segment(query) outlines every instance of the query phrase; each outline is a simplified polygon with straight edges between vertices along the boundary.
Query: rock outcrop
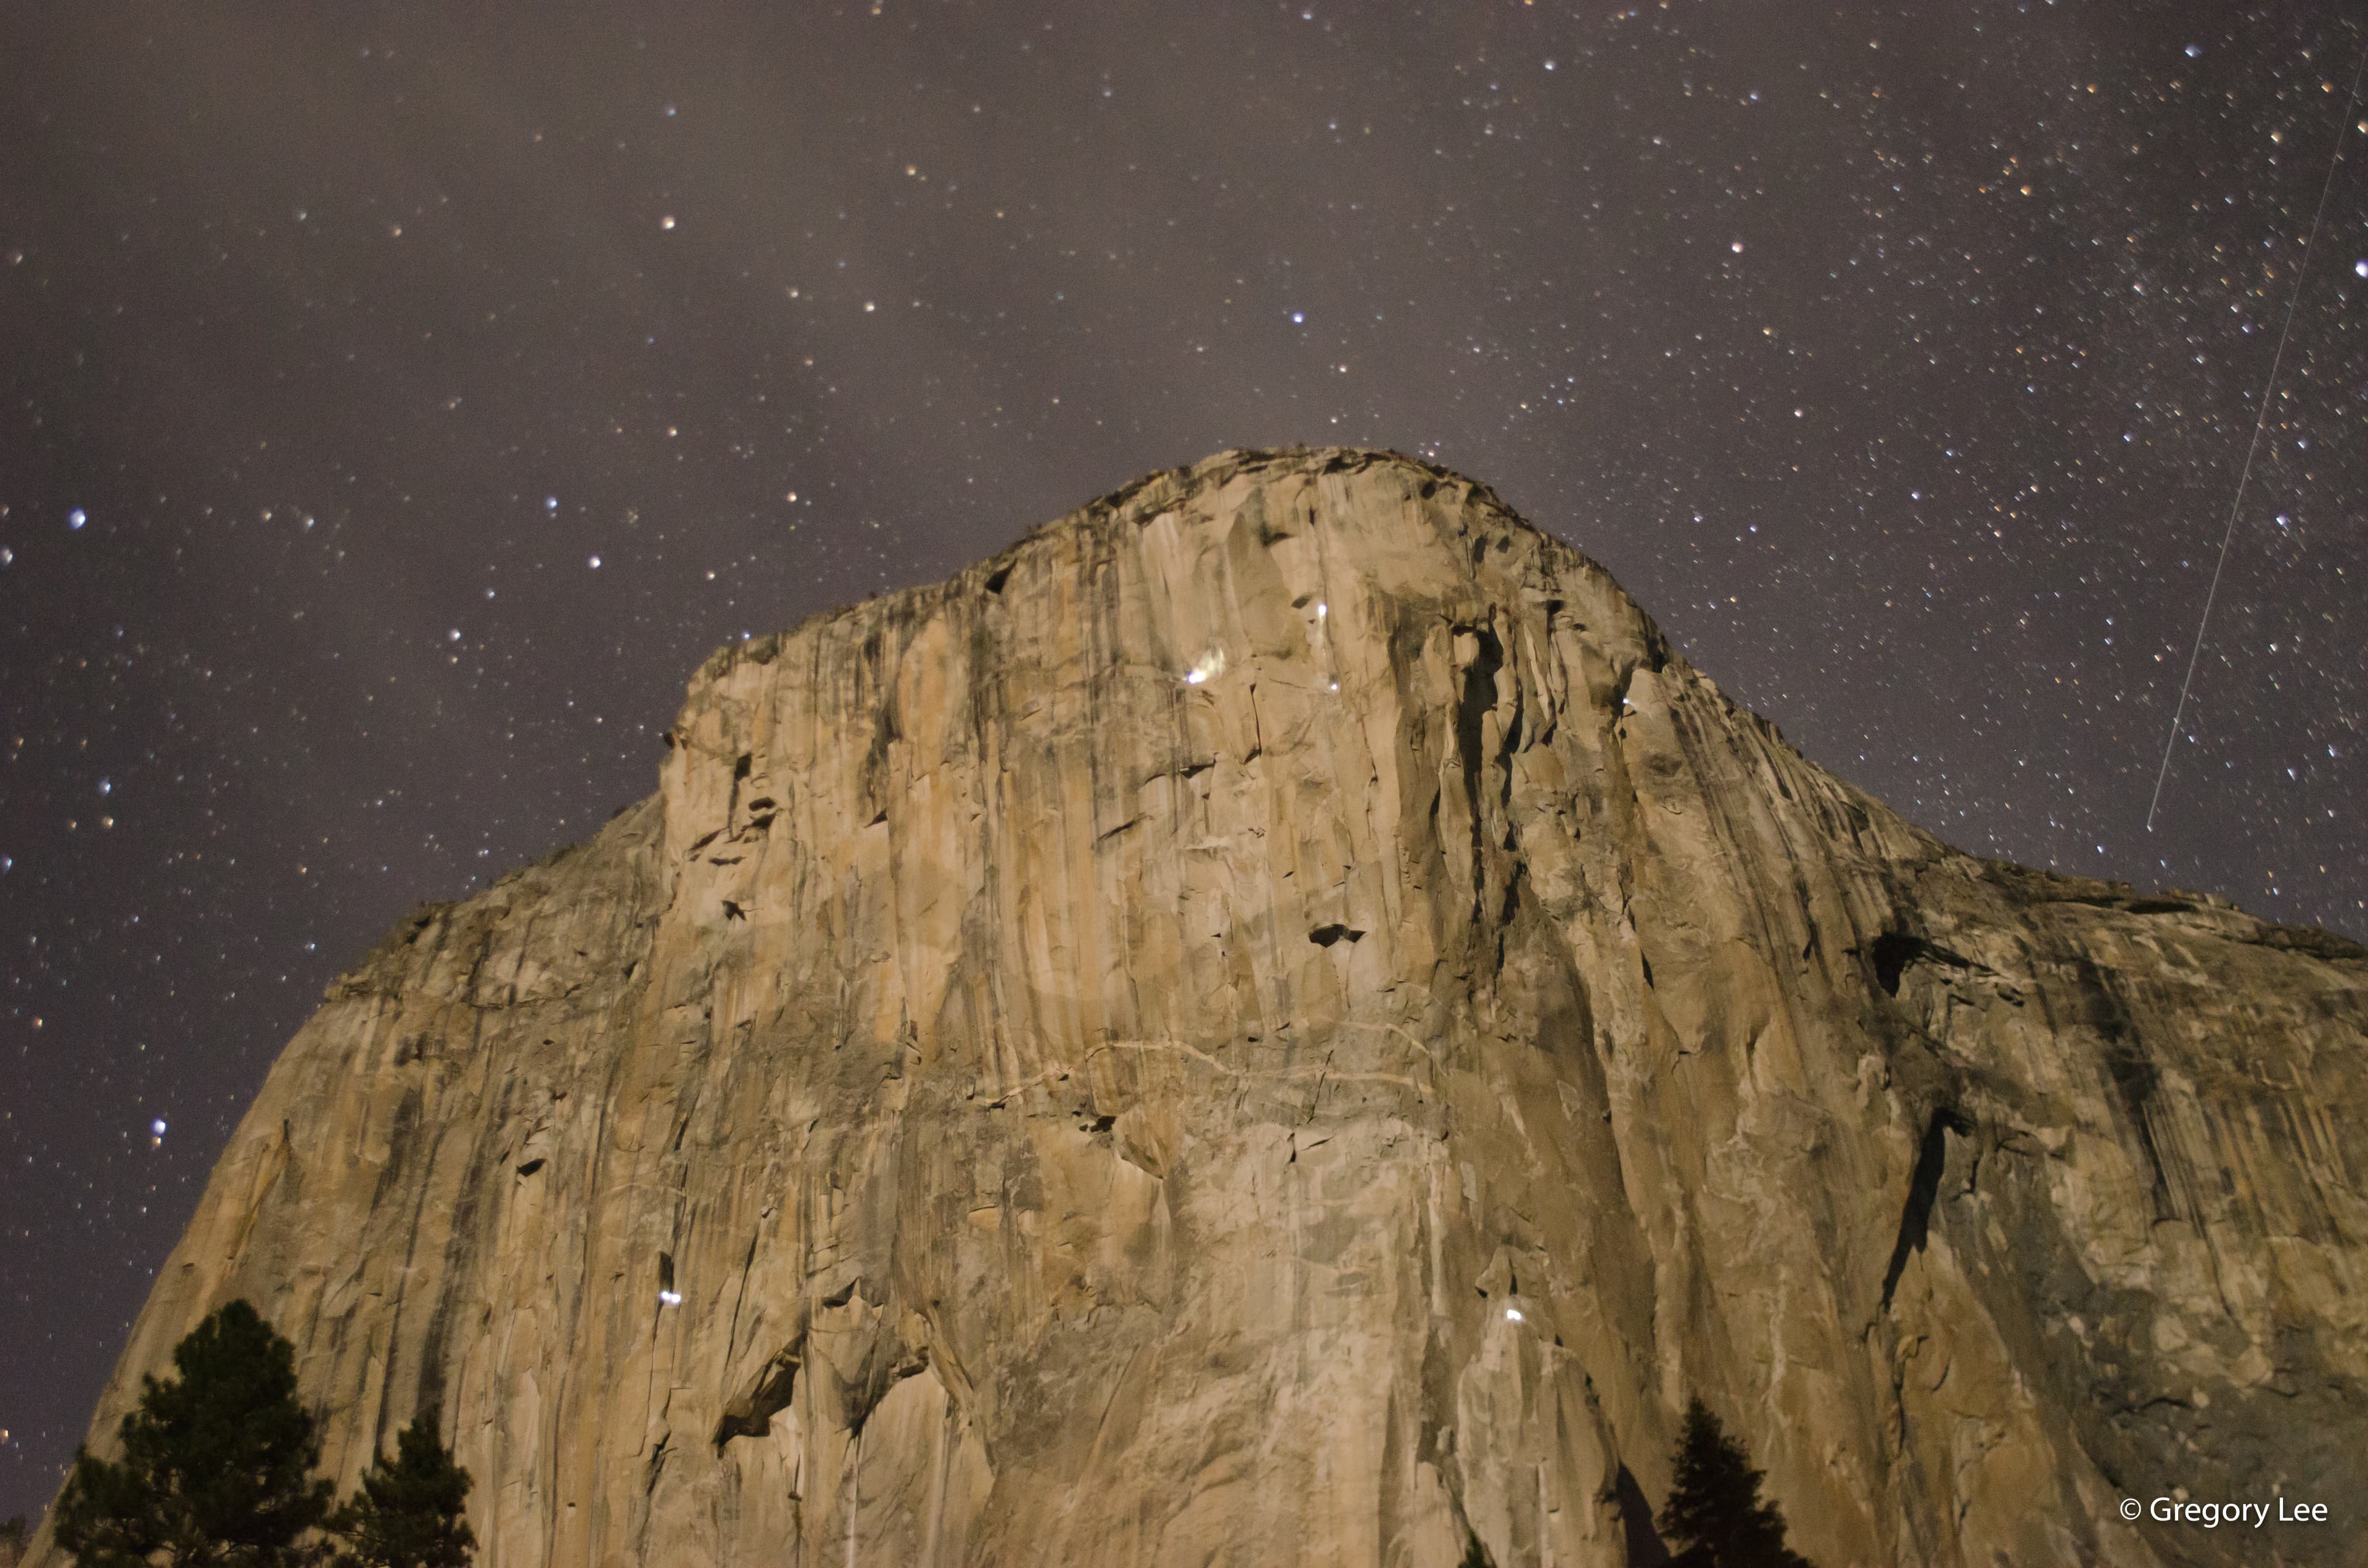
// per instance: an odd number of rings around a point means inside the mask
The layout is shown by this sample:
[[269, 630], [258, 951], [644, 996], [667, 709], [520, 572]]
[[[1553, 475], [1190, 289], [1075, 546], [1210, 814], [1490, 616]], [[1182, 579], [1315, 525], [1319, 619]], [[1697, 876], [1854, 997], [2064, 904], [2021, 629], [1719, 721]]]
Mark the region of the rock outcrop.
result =
[[[717, 653], [693, 680], [655, 795], [582, 846], [405, 923], [333, 991], [268, 1076], [142, 1314], [93, 1428], [103, 1447], [139, 1381], [208, 1309], [244, 1294], [292, 1339], [342, 1486], [424, 1402], [440, 1401], [488, 1564], [1375, 1564], [1452, 1568], [1476, 1540], [1496, 1566], [1652, 1562], [1679, 1417], [1697, 1393], [1748, 1444], [1803, 1551], [1822, 1565], [2359, 1562], [2368, 1475], [2368, 952], [2198, 896], [2146, 897], [1960, 854], [1807, 762], [1684, 662], [1604, 572], [1463, 479], [1388, 453], [1228, 453], [1106, 497], [942, 585], [889, 596]], [[2122, 1520], [2121, 1501], [2327, 1502], [2331, 1523], [2238, 1529]]]

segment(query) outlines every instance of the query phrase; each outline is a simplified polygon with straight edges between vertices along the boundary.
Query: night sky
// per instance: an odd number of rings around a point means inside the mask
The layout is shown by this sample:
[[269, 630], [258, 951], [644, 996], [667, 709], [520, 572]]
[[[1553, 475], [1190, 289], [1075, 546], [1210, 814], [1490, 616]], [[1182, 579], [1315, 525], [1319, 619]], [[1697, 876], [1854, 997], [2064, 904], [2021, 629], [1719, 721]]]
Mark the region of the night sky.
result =
[[[2365, 36], [2329, 4], [864, 4], [724, 7], [20, 5], [0, 10], [0, 1516], [44, 1507], [126, 1332], [233, 1124], [326, 982], [417, 902], [464, 896], [649, 792], [682, 684], [710, 649], [872, 592], [937, 579], [1137, 474], [1241, 445], [1389, 445], [1463, 470], [1611, 569], [1698, 665], [1816, 759], [1964, 848], [2082, 873], [2217, 892], [2266, 916], [2368, 934], [2368, 112], [2346, 105]], [[2342, 146], [2153, 832], [2146, 806], [2312, 219]]]

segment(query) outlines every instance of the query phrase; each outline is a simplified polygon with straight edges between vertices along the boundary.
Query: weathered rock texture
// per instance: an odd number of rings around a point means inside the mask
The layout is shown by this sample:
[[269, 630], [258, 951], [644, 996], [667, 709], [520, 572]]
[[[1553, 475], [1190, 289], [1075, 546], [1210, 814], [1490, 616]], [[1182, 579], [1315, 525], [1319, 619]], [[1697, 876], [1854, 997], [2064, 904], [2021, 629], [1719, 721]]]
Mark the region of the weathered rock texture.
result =
[[[693, 680], [657, 792], [583, 846], [406, 923], [334, 991], [269, 1075], [145, 1310], [93, 1428], [104, 1443], [138, 1381], [207, 1309], [245, 1294], [295, 1341], [341, 1484], [428, 1399], [475, 1479], [472, 1521], [493, 1564], [1456, 1564], [1475, 1537], [1497, 1566], [1659, 1561], [1652, 1528], [1684, 1402], [1697, 1392], [1749, 1444], [1804, 1551], [1823, 1565], [2358, 1562], [2368, 1474], [2366, 953], [2199, 897], [2153, 898], [1966, 857], [1813, 767], [1681, 660], [1607, 574], [1467, 482], [1390, 454], [1228, 454], [1107, 497], [943, 585], [891, 596], [716, 654]], [[2328, 1501], [2335, 1523], [2247, 1530], [2122, 1523], [2118, 1502], [2182, 1487], [2196, 1499]]]

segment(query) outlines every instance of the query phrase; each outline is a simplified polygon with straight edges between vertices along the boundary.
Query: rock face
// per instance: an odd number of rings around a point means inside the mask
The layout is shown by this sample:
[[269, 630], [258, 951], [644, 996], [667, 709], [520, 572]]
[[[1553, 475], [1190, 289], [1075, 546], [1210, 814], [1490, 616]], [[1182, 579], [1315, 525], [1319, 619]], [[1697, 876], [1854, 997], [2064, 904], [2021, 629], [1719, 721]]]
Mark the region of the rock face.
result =
[[[336, 987], [271, 1073], [145, 1309], [93, 1427], [103, 1447], [146, 1372], [208, 1309], [244, 1294], [294, 1341], [341, 1487], [430, 1399], [467, 1468], [483, 1560], [491, 1564], [1376, 1564], [1453, 1568], [1475, 1540], [1498, 1568], [1661, 1561], [1651, 1522], [1689, 1396], [1747, 1440], [1804, 1551], [1821, 1565], [2359, 1562], [2368, 1472], [2368, 952], [2200, 897], [2149, 898], [1961, 855], [1812, 766], [1680, 659], [1605, 573], [1468, 482], [1394, 454], [1230, 453], [1109, 496], [942, 585], [888, 597], [716, 654], [692, 682], [657, 791], [586, 844], [406, 923]], [[2122, 1521], [2121, 1499], [2329, 1503], [2331, 1523], [2240, 1529]]]

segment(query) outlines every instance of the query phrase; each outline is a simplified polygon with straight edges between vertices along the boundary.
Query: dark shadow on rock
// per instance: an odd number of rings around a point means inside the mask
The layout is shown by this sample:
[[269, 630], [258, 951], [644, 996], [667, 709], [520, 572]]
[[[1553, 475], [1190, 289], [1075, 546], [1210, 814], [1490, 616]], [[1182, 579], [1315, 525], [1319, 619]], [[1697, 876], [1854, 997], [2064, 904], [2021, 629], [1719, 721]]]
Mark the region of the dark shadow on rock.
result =
[[1654, 1526], [1652, 1509], [1630, 1470], [1623, 1463], [1619, 1469], [1614, 1491], [1625, 1538], [1628, 1568], [1657, 1568], [1670, 1562], [1670, 1555]]

